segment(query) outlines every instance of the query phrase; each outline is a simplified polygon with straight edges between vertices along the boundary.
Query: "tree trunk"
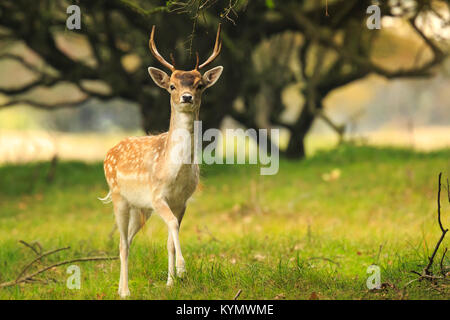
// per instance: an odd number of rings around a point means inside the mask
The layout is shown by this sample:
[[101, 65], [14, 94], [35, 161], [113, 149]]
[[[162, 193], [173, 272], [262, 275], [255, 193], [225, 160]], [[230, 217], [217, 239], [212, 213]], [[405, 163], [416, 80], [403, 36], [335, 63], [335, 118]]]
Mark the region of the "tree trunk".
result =
[[[305, 157], [305, 149], [304, 140], [307, 134], [311, 128], [314, 121], [316, 115], [308, 107], [308, 103], [306, 100], [298, 120], [291, 129], [291, 137], [289, 141], [288, 146], [284, 154], [287, 157], [293, 159], [301, 159]], [[321, 106], [321, 103], [316, 103], [316, 106]]]
[[304, 141], [305, 135], [298, 134], [292, 133], [288, 146], [284, 154], [287, 158], [294, 159], [301, 159], [305, 157], [305, 150]]
[[163, 95], [156, 97], [149, 95], [143, 95], [143, 97], [139, 99], [140, 110], [141, 114], [142, 128], [147, 134], [157, 134], [168, 131], [170, 120], [170, 102], [169, 98]]

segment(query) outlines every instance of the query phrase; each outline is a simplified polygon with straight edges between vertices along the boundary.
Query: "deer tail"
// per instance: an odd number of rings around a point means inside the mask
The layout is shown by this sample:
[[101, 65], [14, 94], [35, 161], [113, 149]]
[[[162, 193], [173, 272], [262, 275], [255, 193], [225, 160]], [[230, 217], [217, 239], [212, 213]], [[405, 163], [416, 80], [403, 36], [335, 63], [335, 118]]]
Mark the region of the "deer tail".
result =
[[110, 190], [107, 195], [103, 198], [98, 197], [98, 200], [102, 201], [105, 204], [112, 202], [111, 194], [111, 190]]

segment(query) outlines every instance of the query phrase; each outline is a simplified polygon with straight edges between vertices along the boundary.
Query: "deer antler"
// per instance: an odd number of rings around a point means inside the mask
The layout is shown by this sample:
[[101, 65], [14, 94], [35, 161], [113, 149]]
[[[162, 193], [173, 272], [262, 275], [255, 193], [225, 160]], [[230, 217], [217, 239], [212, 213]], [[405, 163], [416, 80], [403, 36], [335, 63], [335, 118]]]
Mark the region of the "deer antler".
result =
[[196, 70], [202, 69], [205, 66], [212, 62], [219, 54], [221, 49], [222, 43], [220, 39], [221, 25], [219, 22], [216, 38], [215, 45], [213, 51], [211, 55], [204, 63], [199, 66], [197, 61]]
[[199, 62], [199, 54], [197, 50], [196, 55], [196, 64], [194, 70], [198, 70]]
[[[163, 65], [171, 70], [172, 72], [175, 71], [175, 66], [167, 62], [159, 53], [157, 49], [154, 41], [154, 37], [155, 25], [153, 25], [150, 37], [149, 43], [149, 47], [151, 52], [158, 61]], [[175, 65], [174, 61], [173, 62]]]

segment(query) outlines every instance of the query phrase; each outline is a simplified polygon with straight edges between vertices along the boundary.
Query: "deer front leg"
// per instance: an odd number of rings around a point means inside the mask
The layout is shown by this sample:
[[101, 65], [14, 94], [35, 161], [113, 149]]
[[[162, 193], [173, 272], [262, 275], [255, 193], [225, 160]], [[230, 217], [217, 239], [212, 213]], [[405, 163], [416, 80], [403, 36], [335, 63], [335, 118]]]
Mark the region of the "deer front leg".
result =
[[179, 227], [180, 223], [171, 210], [165, 201], [160, 201], [155, 204], [155, 208], [167, 225], [169, 234], [168, 239], [169, 268], [168, 273], [168, 280], [167, 284], [171, 285], [173, 280], [171, 279], [174, 273], [173, 266], [173, 247], [175, 248], [176, 266], [178, 276], [182, 276], [185, 271], [185, 263], [184, 259], [182, 255], [180, 243], [179, 238]]
[[[183, 262], [181, 264], [177, 264], [177, 276], [179, 277], [183, 277], [183, 276], [186, 271], [185, 266], [185, 262], [182, 256], [181, 257], [181, 261], [179, 262]], [[181, 223], [186, 209], [186, 206], [184, 206], [182, 210], [179, 212], [177, 212], [178, 226], [178, 234], [181, 227]], [[181, 254], [181, 249], [180, 251], [180, 256]], [[179, 261], [177, 258], [177, 262]]]
[[173, 242], [173, 238], [169, 229], [168, 234], [167, 246], [168, 254], [168, 273], [167, 286], [171, 286], [173, 283], [173, 279], [175, 275], [175, 263], [174, 265], [175, 259], [175, 247]]

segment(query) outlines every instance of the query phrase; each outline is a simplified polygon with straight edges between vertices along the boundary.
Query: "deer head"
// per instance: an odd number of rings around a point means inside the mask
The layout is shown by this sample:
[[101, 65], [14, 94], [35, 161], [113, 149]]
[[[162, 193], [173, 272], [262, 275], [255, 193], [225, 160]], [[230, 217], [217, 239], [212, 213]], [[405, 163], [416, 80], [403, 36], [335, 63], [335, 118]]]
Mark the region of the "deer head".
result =
[[199, 65], [199, 56], [197, 51], [196, 56], [196, 65], [194, 69], [190, 71], [177, 70], [175, 66], [173, 55], [171, 55], [172, 65], [168, 62], [159, 54], [154, 41], [155, 26], [153, 26], [149, 42], [150, 51], [161, 64], [171, 70], [170, 76], [165, 72], [157, 68], [151, 67], [148, 68], [149, 73], [154, 82], [160, 87], [167, 90], [171, 96], [171, 104], [176, 111], [185, 112], [193, 112], [198, 110], [200, 106], [202, 93], [205, 89], [214, 85], [221, 75], [223, 69], [222, 65], [206, 71], [203, 75], [199, 71], [214, 60], [220, 52], [221, 48], [220, 31], [221, 29], [219, 24], [213, 51], [210, 57], [203, 63]]

